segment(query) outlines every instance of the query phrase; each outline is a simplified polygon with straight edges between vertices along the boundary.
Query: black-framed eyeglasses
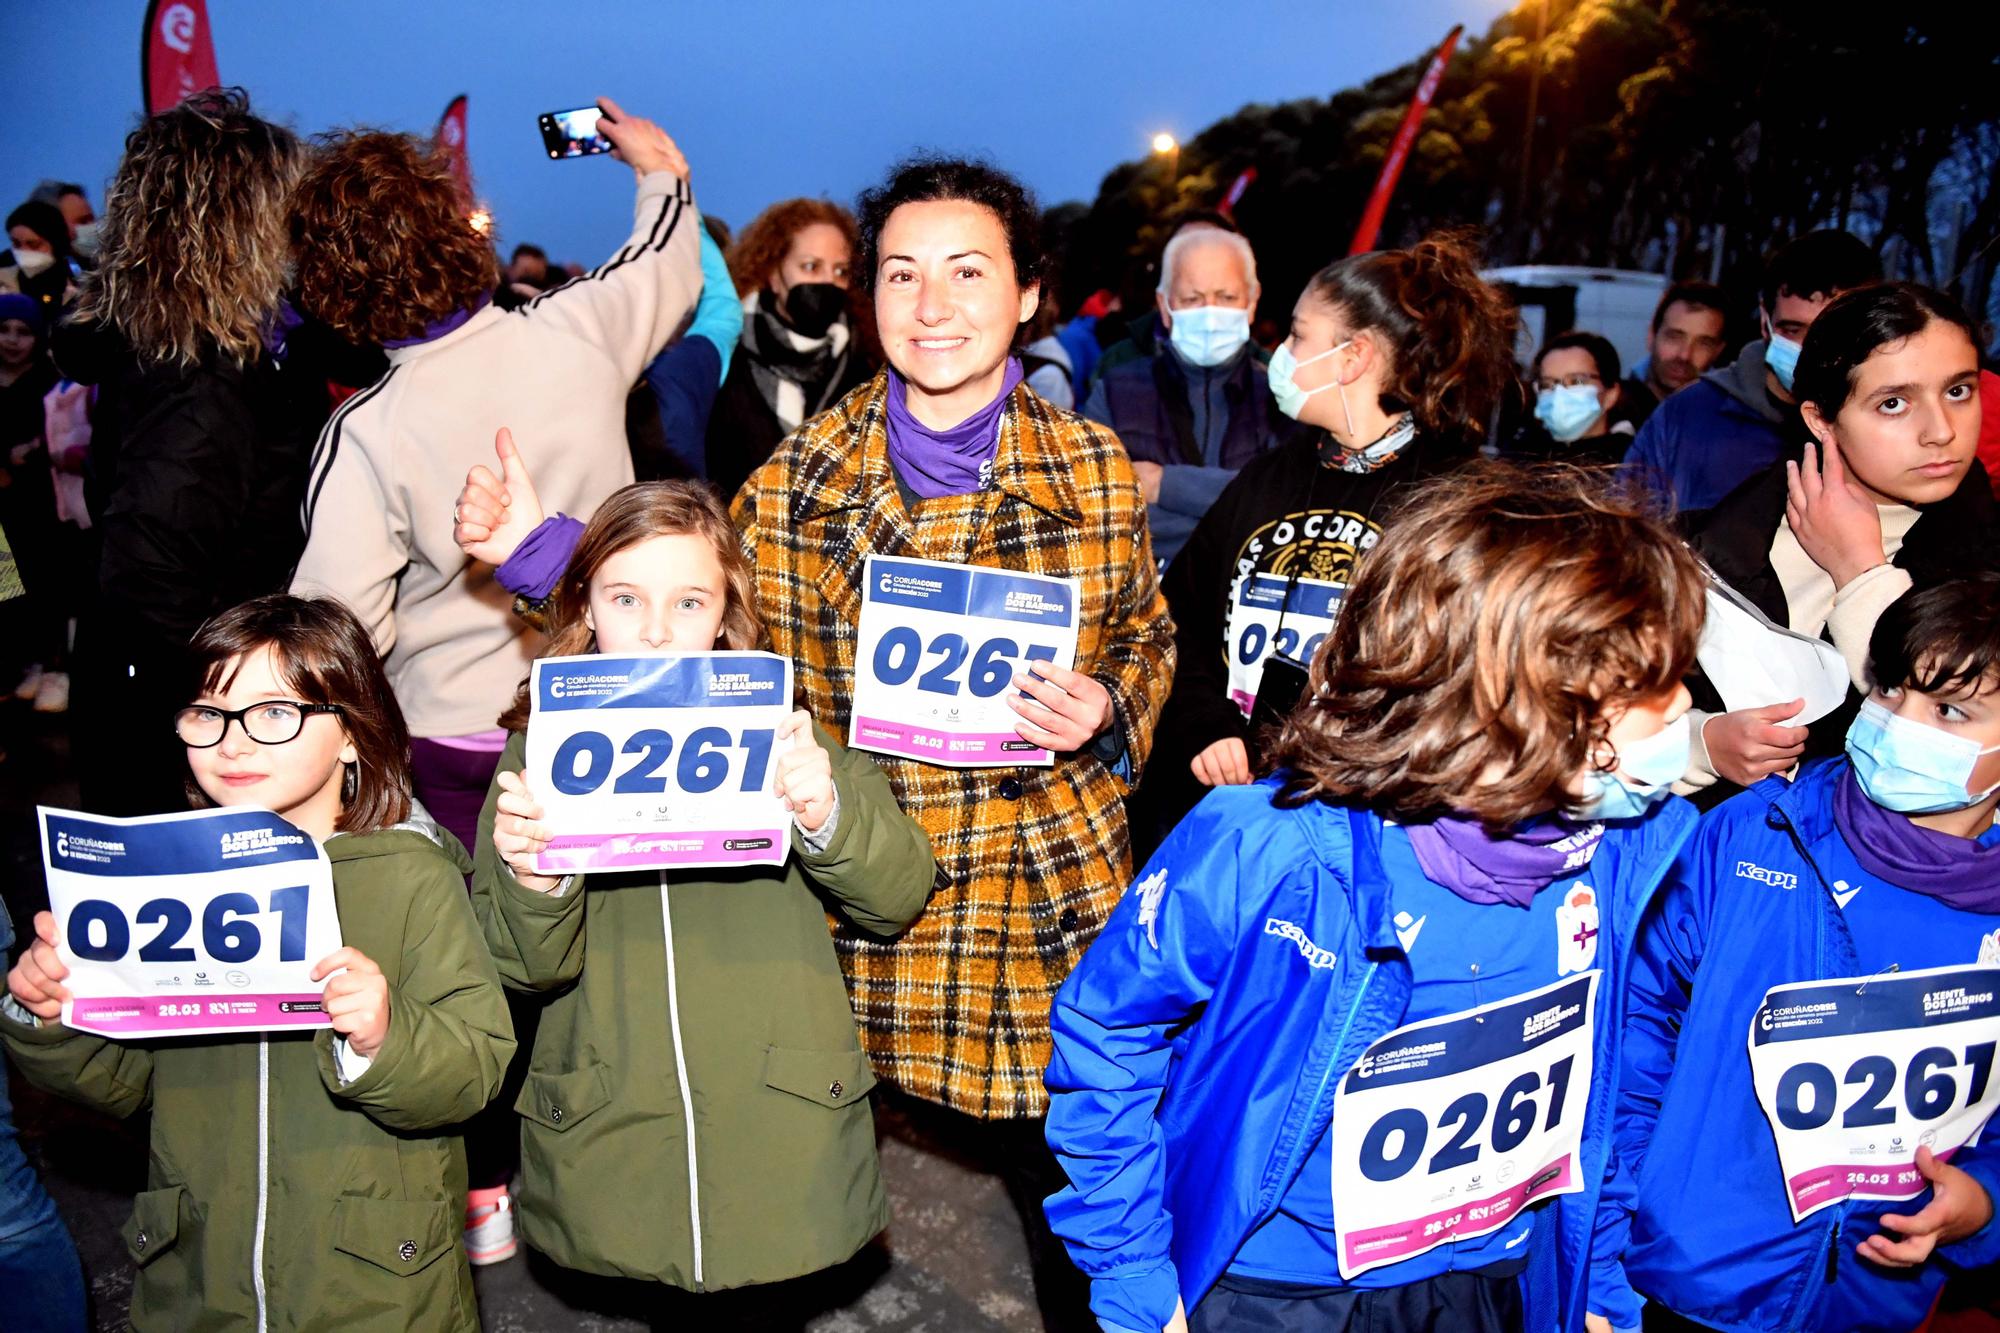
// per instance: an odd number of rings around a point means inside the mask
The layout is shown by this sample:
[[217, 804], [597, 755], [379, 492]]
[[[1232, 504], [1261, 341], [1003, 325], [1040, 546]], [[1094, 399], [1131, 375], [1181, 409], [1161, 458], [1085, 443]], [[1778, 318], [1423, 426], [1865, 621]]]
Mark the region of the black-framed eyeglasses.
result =
[[236, 721], [250, 740], [258, 744], [273, 745], [287, 743], [299, 735], [308, 716], [315, 714], [341, 714], [345, 710], [338, 705], [272, 700], [236, 710], [226, 710], [210, 706], [194, 705], [183, 708], [176, 714], [175, 727], [179, 739], [190, 748], [210, 748], [222, 742], [231, 721]]

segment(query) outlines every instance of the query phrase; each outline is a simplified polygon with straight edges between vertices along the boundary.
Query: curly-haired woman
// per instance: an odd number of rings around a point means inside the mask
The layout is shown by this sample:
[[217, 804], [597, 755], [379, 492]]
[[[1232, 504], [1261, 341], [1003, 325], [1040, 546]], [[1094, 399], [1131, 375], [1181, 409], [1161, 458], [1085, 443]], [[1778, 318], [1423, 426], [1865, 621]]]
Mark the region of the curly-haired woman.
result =
[[708, 476], [728, 499], [789, 432], [838, 401], [872, 374], [870, 359], [856, 343], [857, 324], [850, 296], [850, 271], [858, 239], [855, 219], [841, 206], [822, 199], [796, 198], [772, 205], [748, 224], [728, 252], [728, 263], [745, 311], [740, 344], [711, 414], [706, 438]]
[[134, 728], [130, 719], [167, 716], [184, 700], [185, 644], [215, 612], [282, 586], [300, 548], [297, 517], [313, 430], [325, 414], [323, 379], [279, 370], [279, 317], [286, 267], [285, 204], [303, 163], [303, 149], [292, 132], [254, 116], [241, 89], [202, 94], [143, 122], [132, 132], [107, 201], [99, 266], [85, 277], [74, 323], [56, 329], [52, 352], [67, 377], [98, 386], [87, 500], [102, 543], [95, 604], [81, 614], [73, 685], [79, 774], [87, 807], [113, 814], [154, 813], [184, 804], [185, 752], [167, 729]]

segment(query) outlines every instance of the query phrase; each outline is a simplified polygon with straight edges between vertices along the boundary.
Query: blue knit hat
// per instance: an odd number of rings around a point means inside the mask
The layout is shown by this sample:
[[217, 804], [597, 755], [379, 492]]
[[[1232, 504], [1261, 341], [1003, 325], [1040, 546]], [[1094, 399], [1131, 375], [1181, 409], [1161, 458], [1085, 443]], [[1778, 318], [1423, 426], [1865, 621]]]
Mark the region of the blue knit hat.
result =
[[46, 320], [40, 302], [24, 294], [12, 292], [0, 293], [0, 321], [19, 320], [27, 324], [38, 338], [45, 333]]

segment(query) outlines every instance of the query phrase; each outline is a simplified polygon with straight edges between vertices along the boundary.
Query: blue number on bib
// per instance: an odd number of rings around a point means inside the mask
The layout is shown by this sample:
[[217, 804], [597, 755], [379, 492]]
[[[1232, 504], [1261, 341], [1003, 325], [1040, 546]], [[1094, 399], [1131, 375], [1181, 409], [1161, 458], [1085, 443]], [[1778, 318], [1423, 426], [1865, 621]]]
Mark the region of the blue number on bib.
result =
[[193, 913], [186, 903], [175, 899], [157, 899], [146, 903], [137, 911], [136, 920], [143, 925], [159, 922], [163, 927], [149, 942], [139, 948], [138, 957], [141, 961], [154, 962], [195, 961], [197, 956], [193, 948], [177, 945], [193, 926]]

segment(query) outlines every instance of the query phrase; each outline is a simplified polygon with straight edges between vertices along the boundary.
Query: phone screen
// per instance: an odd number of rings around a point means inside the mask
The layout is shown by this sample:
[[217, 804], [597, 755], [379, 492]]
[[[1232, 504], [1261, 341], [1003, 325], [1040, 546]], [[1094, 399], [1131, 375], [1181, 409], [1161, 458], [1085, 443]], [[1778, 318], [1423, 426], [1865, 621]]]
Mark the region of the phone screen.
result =
[[545, 113], [540, 118], [541, 133], [548, 156], [552, 159], [572, 158], [610, 152], [614, 146], [598, 132], [598, 123], [602, 115], [600, 108], [591, 106], [569, 110]]

